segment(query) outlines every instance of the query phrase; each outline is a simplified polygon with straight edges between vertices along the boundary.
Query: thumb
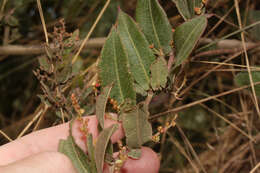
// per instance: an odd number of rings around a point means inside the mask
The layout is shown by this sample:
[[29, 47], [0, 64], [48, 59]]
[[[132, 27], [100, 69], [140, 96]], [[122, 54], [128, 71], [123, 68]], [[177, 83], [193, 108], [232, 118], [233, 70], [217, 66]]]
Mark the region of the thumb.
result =
[[156, 153], [151, 149], [147, 147], [142, 147], [142, 153], [141, 158], [137, 160], [129, 159], [126, 162], [121, 170], [121, 173], [158, 173], [159, 171], [160, 166], [160, 162]]
[[58, 172], [67, 173], [76, 173], [76, 171], [68, 157], [58, 152], [44, 152], [37, 154], [18, 161], [14, 162], [11, 164], [1, 167], [0, 168], [0, 172], [3, 173], [25, 173], [23, 172], [30, 173], [36, 173], [34, 172], [41, 173], [60, 173]]
[[[142, 152], [141, 157], [138, 159], [134, 159], [128, 158], [121, 169], [120, 168], [120, 173], [158, 173], [159, 171], [160, 166], [160, 162], [158, 157], [156, 153], [151, 149], [147, 147], [143, 147], [141, 148]], [[104, 168], [104, 173], [109, 173], [109, 168], [106, 164]], [[117, 154], [119, 153], [114, 153]]]

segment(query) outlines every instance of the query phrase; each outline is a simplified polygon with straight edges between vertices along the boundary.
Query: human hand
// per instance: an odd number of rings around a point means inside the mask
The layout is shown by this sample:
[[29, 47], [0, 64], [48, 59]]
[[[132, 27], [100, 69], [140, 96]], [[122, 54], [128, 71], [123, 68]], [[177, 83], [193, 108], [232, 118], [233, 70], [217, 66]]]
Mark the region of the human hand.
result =
[[[69, 123], [64, 124], [41, 130], [32, 133], [28, 135], [4, 145], [0, 147], [0, 172], [3, 173], [49, 173], [77, 173], [70, 161], [66, 156], [61, 153], [57, 152], [60, 139], [66, 139], [69, 134]], [[159, 169], [160, 163], [156, 153], [149, 148], [143, 146], [142, 151], [142, 155], [140, 159], [136, 160], [128, 159], [125, 163], [120, 172], [127, 173], [157, 173]], [[86, 150], [85, 144], [81, 137], [82, 133], [78, 130], [80, 126], [79, 122], [75, 121], [72, 128], [72, 133], [75, 139], [75, 141], [85, 152]], [[94, 138], [97, 138], [98, 134], [98, 130], [97, 128], [98, 122], [95, 116], [87, 117], [89, 120], [88, 127]], [[120, 124], [120, 128], [113, 134], [111, 138], [112, 142], [115, 142], [123, 137], [124, 135], [121, 125]], [[111, 120], [105, 120], [105, 127], [108, 127], [116, 122]]]

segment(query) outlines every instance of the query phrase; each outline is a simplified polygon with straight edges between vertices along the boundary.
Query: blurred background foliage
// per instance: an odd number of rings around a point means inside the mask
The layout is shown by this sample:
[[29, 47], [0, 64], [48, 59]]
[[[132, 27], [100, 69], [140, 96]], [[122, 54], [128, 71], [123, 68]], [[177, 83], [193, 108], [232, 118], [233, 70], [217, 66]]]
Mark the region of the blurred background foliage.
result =
[[[254, 105], [251, 92], [247, 89], [246, 90], [208, 101], [204, 106], [198, 105], [179, 112], [178, 111], [177, 126], [162, 135], [161, 143], [148, 143], [160, 156], [162, 165], [161, 172], [197, 172], [229, 172], [249, 172], [260, 159], [259, 131], [260, 123]], [[14, 140], [22, 130], [34, 116], [34, 112], [40, 103], [40, 99], [36, 95], [40, 93], [39, 85], [32, 71], [38, 67], [37, 55], [9, 55], [0, 53], [0, 128]], [[0, 0], [0, 47], [9, 45], [32, 46], [43, 44], [45, 40], [37, 5], [35, 0]], [[54, 27], [60, 19], [64, 18], [67, 32], [72, 32], [76, 29], [80, 29], [80, 40], [85, 37], [106, 1], [102, 0], [68, 0], [62, 1], [46, 0], [41, 2], [45, 20], [50, 39]], [[213, 72], [196, 85], [179, 100], [171, 104], [166, 92], [159, 95], [151, 104], [151, 114], [159, 113], [173, 107], [177, 107], [237, 87], [234, 83], [235, 67], [226, 65], [222, 70]], [[224, 36], [239, 29], [233, 0], [212, 0], [207, 2], [206, 9], [207, 13], [216, 14], [209, 19], [209, 23], [204, 36], [213, 40]], [[115, 24], [119, 7], [134, 17], [136, 0], [112, 0], [93, 33], [92, 38], [107, 36], [111, 27]], [[183, 81], [184, 76], [187, 81], [184, 88], [217, 64], [199, 63], [195, 61], [209, 61], [220, 62], [228, 58], [230, 54], [221, 54], [194, 58], [185, 65], [183, 74], [176, 79], [176, 83]], [[242, 21], [244, 26], [260, 20], [260, 2], [256, 0], [247, 0], [239, 2]], [[100, 53], [101, 47], [85, 49], [77, 63], [77, 70], [84, 70], [96, 61]], [[169, 18], [170, 22], [174, 28], [184, 22], [179, 14], [175, 5], [171, 0], [159, 0]], [[252, 144], [246, 136], [235, 130], [229, 124], [214, 114], [220, 114], [247, 133], [253, 135], [258, 142]], [[246, 41], [256, 43], [260, 38], [260, 24], [250, 30], [246, 31]], [[53, 112], [47, 112], [39, 128], [47, 127], [53, 124], [57, 118]], [[260, 66], [259, 49], [249, 51], [250, 65], [255, 66]], [[169, 119], [170, 115], [158, 119], [152, 122], [155, 130], [157, 126], [162, 125]], [[239, 56], [230, 63], [245, 65], [243, 57]], [[213, 31], [209, 32], [225, 14], [227, 18]], [[239, 33], [228, 39], [241, 40]], [[8, 141], [0, 135], [0, 145]], [[215, 49], [216, 45], [210, 48]]]

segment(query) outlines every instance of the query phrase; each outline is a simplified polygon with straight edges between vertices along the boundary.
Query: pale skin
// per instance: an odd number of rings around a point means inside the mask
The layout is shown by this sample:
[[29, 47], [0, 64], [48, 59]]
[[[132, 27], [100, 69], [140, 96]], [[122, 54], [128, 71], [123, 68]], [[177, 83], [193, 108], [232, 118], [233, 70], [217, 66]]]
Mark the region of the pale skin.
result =
[[[58, 152], [58, 144], [60, 139], [66, 139], [69, 134], [69, 123], [64, 124], [41, 130], [32, 133], [14, 141], [4, 145], [0, 147], [0, 173], [25, 173], [60, 173], [58, 172], [67, 173], [76, 173], [76, 171], [68, 158], [64, 155]], [[160, 163], [156, 153], [149, 148], [143, 146], [142, 150], [142, 154], [141, 159], [137, 160], [128, 159], [124, 165], [121, 170], [122, 173], [158, 173], [160, 165]], [[80, 123], [76, 121], [75, 122], [72, 129], [72, 133], [74, 137], [77, 144], [85, 151], [86, 151], [85, 143], [82, 139], [82, 134], [79, 130]], [[89, 121], [88, 126], [89, 132], [92, 133], [94, 138], [97, 138], [98, 134], [98, 130], [97, 128], [98, 122], [95, 116], [90, 116], [92, 117], [88, 117]], [[121, 125], [120, 124], [120, 128], [112, 135], [111, 139], [113, 143], [122, 138], [124, 135]], [[105, 128], [117, 122], [110, 120], [105, 120]], [[103, 172], [107, 172], [106, 168]]]

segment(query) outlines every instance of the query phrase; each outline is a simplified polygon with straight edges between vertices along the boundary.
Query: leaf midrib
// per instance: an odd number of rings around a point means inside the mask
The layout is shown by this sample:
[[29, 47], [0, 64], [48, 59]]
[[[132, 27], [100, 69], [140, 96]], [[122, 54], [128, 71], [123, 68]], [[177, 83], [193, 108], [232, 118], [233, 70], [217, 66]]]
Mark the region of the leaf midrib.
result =
[[[191, 40], [190, 39], [193, 34], [200, 25], [200, 24], [204, 22], [203, 21], [202, 19], [201, 22], [197, 23], [197, 24], [190, 34], [188, 36], [182, 45], [181, 49], [180, 49], [179, 53], [182, 52], [188, 52], [186, 51], [190, 48], [183, 45], [186, 45], [187, 42]], [[183, 60], [181, 59], [177, 59], [179, 60], [177, 61]], [[176, 57], [178, 58], [178, 56]]]
[[88, 171], [83, 164], [79, 158], [77, 154], [77, 152], [75, 146], [73, 142], [73, 140], [71, 137], [71, 142], [72, 148], [74, 152], [77, 159], [84, 171], [85, 172], [87, 173]]
[[160, 48], [162, 48], [161, 44], [160, 43], [159, 37], [158, 37], [156, 28], [154, 22], [152, 11], [151, 6], [151, 1], [149, 0], [148, 6], [149, 8], [150, 15], [152, 26], [154, 33], [156, 39], [158, 43]]
[[[126, 29], [126, 31], [128, 35], [133, 46], [138, 58], [139, 64], [141, 64], [141, 66], [144, 72], [146, 80], [147, 80], [147, 83], [149, 83], [149, 77], [146, 70], [144, 66], [140, 55], [139, 52], [138, 52], [133, 40], [132, 39], [132, 38], [129, 31], [127, 27], [127, 25], [123, 19], [123, 24]], [[124, 15], [123, 17], [125, 18]]]
[[118, 58], [117, 60], [117, 55], [115, 47], [115, 38], [116, 40], [115, 36], [117, 35], [115, 35], [112, 40], [113, 44], [114, 57], [115, 69], [116, 76], [119, 89], [119, 92], [121, 96], [122, 102], [124, 99], [124, 97], [120, 81], [119, 77], [118, 68], [117, 62]]

